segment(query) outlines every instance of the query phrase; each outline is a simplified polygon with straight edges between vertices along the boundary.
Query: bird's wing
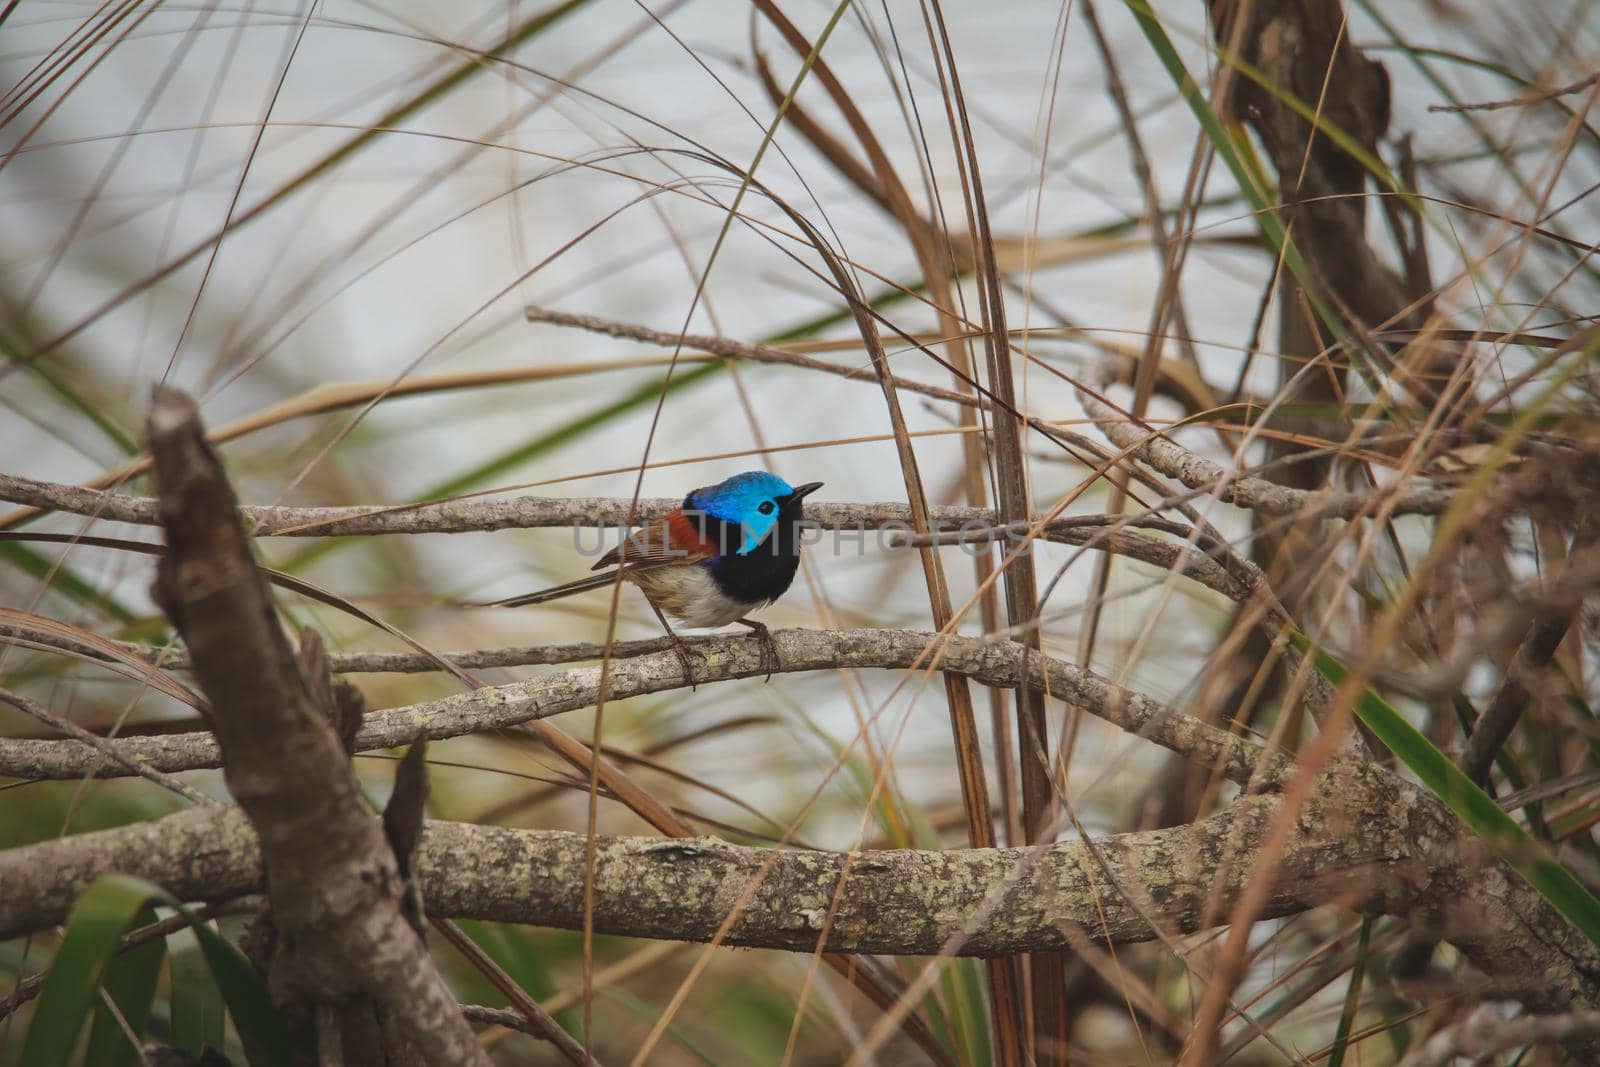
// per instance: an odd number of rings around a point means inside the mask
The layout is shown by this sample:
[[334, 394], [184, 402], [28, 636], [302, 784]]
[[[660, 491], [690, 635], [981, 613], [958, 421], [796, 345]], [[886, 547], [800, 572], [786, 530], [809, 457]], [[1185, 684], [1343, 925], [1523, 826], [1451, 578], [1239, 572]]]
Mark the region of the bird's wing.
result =
[[687, 564], [710, 558], [715, 554], [716, 544], [704, 539], [698, 527], [678, 508], [664, 518], [632, 532], [624, 542], [601, 557], [592, 569], [597, 570], [620, 564], [630, 569], [675, 564]]

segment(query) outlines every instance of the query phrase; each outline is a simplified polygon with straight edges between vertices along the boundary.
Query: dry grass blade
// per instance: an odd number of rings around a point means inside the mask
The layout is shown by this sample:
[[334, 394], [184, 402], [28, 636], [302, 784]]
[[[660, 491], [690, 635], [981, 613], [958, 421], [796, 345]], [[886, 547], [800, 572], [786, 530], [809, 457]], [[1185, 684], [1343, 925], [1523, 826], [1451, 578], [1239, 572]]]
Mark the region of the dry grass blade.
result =
[[0, 607], [0, 621], [12, 634], [31, 635], [46, 640], [51, 648], [101, 666], [107, 666], [176, 700], [204, 715], [209, 714], [205, 701], [197, 693], [178, 682], [144, 658], [130, 652], [125, 646], [78, 627], [19, 609]]

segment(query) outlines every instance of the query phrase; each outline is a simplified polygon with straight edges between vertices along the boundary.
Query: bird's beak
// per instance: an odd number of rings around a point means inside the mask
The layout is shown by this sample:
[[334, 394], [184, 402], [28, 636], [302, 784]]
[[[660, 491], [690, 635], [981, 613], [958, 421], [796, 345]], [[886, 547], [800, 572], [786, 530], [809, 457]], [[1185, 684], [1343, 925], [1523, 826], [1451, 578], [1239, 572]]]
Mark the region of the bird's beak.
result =
[[825, 483], [819, 482], [813, 482], [804, 484], [793, 489], [788, 498], [791, 501], [798, 501], [820, 488]]

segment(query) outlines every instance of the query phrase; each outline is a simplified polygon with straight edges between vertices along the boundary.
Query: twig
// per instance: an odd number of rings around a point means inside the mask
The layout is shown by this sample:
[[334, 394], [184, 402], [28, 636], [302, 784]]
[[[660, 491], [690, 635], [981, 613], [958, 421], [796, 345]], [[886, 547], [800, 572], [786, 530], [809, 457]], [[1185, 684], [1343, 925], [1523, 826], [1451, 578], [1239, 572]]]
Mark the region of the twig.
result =
[[1456, 1056], [1482, 1057], [1528, 1045], [1562, 1043], [1580, 1039], [1600, 1039], [1600, 1010], [1554, 1015], [1537, 1015], [1508, 1020], [1496, 1017], [1492, 1011], [1481, 1011], [1465, 1022], [1443, 1029], [1401, 1061], [1400, 1067], [1446, 1067]]
[[[1219, 464], [1202, 457], [1164, 436], [1149, 434], [1088, 392], [1078, 391], [1086, 411], [1098, 421], [1103, 432], [1120, 447], [1134, 449], [1138, 459], [1195, 490], [1214, 490], [1223, 501], [1268, 515], [1302, 518], [1360, 518], [1376, 512], [1384, 491], [1368, 492], [1293, 489], [1255, 476], [1235, 476]], [[1442, 515], [1456, 498], [1453, 490], [1423, 490], [1396, 493], [1386, 510], [1392, 515]]]
[[[1461, 757], [1460, 768], [1472, 780], [1481, 785], [1487, 783], [1495, 755], [1512, 733], [1527, 707], [1530, 699], [1530, 685], [1549, 665], [1570, 628], [1575, 607], [1548, 610], [1537, 613], [1500, 686], [1489, 706], [1476, 722]], [[1600, 534], [1600, 519], [1588, 514], [1581, 516], [1561, 573], [1547, 579], [1547, 585], [1582, 597], [1584, 572], [1591, 569], [1595, 561], [1595, 543]]]
[[[528, 305], [523, 311], [528, 321], [578, 328], [615, 337], [656, 344], [675, 350], [692, 349], [723, 357], [751, 362], [799, 366], [870, 384], [876, 383], [877, 375], [872, 367], [850, 367], [826, 361], [784, 348], [708, 335], [680, 334], [588, 315], [571, 313]], [[986, 407], [987, 403], [972, 395], [895, 376], [894, 383], [898, 388], [969, 407]]]
[[197, 804], [215, 804], [219, 802], [168, 774], [147, 765], [120, 749], [108, 739], [95, 734], [68, 720], [56, 715], [39, 703], [19, 694], [0, 688], [0, 703], [5, 703], [53, 729], [65, 734], [90, 747], [132, 774], [142, 777]]
[[1568, 630], [1571, 621], [1569, 615], [1543, 615], [1536, 618], [1524, 642], [1517, 652], [1500, 687], [1488, 707], [1478, 719], [1467, 741], [1460, 765], [1463, 773], [1480, 786], [1486, 783], [1497, 752], [1510, 736], [1528, 705], [1530, 694], [1527, 683], [1548, 665]]
[[1526, 94], [1518, 97], [1494, 101], [1444, 105], [1430, 105], [1428, 111], [1436, 113], [1448, 113], [1495, 110], [1521, 106], [1528, 106], [1584, 91], [1600, 81], [1600, 72], [1596, 72], [1568, 85]]
[[[599, 1062], [548, 1013], [519, 986], [490, 955], [450, 919], [435, 917], [432, 925], [475, 967], [515, 1005], [516, 1011], [512, 1012], [521, 1024], [515, 1028], [552, 1043], [572, 1064], [600, 1067]], [[475, 1017], [463, 1006], [462, 1015], [472, 1021]]]
[[[549, 1041], [548, 1031], [539, 1024], [516, 1010], [472, 1004], [463, 1004], [462, 1013], [469, 1021], [497, 1026], [522, 1033], [540, 1040]], [[558, 1031], [565, 1034], [558, 1024], [553, 1024]]]
[[1600, 767], [1592, 767], [1586, 770], [1545, 781], [1501, 797], [1498, 802], [1503, 809], [1508, 811], [1545, 801], [1577, 788], [1600, 783]]

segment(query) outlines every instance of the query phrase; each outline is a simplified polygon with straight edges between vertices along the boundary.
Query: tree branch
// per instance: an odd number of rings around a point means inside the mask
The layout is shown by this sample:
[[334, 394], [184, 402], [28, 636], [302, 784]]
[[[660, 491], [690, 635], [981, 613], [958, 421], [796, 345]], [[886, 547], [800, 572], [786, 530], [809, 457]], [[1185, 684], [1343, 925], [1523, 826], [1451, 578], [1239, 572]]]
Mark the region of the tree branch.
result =
[[[744, 892], [753, 893], [724, 944], [811, 952], [838, 891], [825, 949], [857, 953], [998, 955], [1066, 947], [1076, 939], [1118, 943], [1151, 939], [1150, 915], [1172, 936], [1226, 920], [1231, 902], [1255, 875], [1258, 848], [1283, 802], [1275, 795], [1242, 797], [1222, 813], [1187, 826], [1098, 838], [1095, 846], [1118, 877], [1113, 888], [1084, 842], [1069, 842], [1029, 849], [886, 850], [852, 854], [741, 847], [710, 838], [600, 837], [594, 879], [595, 929], [610, 934], [687, 941], [708, 941]], [[1600, 953], [1527, 884], [1493, 860], [1432, 795], [1379, 768], [1343, 763], [1320, 782], [1282, 853], [1263, 917], [1285, 915], [1328, 904], [1427, 921], [1510, 995], [1539, 1011], [1586, 1009], [1600, 1004]], [[219, 900], [253, 891], [261, 885], [260, 849], [246, 817], [236, 808], [206, 807], [131, 826], [53, 840], [0, 853], [0, 939], [62, 922], [81, 890], [102, 873], [117, 869], [155, 881], [183, 899]], [[584, 835], [428, 821], [416, 855], [416, 874], [429, 915], [574, 928], [583, 924]]]
[[[1304, 519], [1333, 518], [1352, 519], [1376, 514], [1387, 491], [1364, 492], [1296, 489], [1254, 476], [1240, 476], [1161, 435], [1149, 433], [1083, 389], [1077, 392], [1088, 414], [1118, 447], [1133, 450], [1133, 454], [1156, 470], [1195, 490], [1215, 490], [1222, 501], [1266, 515]], [[1455, 498], [1454, 490], [1437, 489], [1395, 493], [1385, 512], [1391, 515], [1443, 515]]]
[[[1070, 923], [1096, 943], [1145, 941], [1156, 936], [1137, 909], [1108, 888], [1083, 843], [1063, 843], [1032, 849], [893, 850], [855, 854], [751, 848], [709, 838], [601, 837], [594, 879], [596, 931], [625, 936], [703, 942], [712, 939], [734, 901], [760, 876], [761, 885], [725, 939], [725, 945], [812, 951], [840, 878], [846, 885], [825, 945], [829, 951], [935, 955], [954, 939], [960, 955], [990, 956], [1070, 946], [1059, 924]], [[241, 810], [229, 807], [196, 809], [129, 827], [77, 835], [0, 853], [7, 891], [0, 899], [0, 938], [11, 938], [64, 920], [78, 894], [99, 875], [116, 869], [150, 879], [186, 899], [223, 899], [260, 888], [260, 844]], [[532, 831], [428, 820], [415, 858], [428, 915], [581, 929], [584, 891], [584, 835], [562, 831]], [[1210, 894], [1238, 892], [1250, 877], [1249, 862], [1218, 865], [1230, 848], [1247, 858], [1270, 823], [1277, 797], [1243, 797], [1229, 810], [1186, 827], [1111, 836], [1097, 842], [1105, 857], [1171, 934], [1190, 933], [1227, 915]], [[1333, 809], [1325, 807], [1304, 824], [1312, 830], [1291, 844], [1270, 915], [1291, 914], [1337, 899], [1372, 909], [1404, 902], [1406, 844], [1399, 827], [1368, 826], [1365, 833], [1314, 836]]]
[[[614, 337], [655, 344], [674, 350], [691, 349], [730, 359], [759, 363], [796, 366], [866, 383], [877, 383], [877, 375], [873, 367], [852, 367], [820, 359], [794, 350], [771, 345], [746, 342], [724, 337], [662, 331], [639, 325], [529, 305], [523, 310], [526, 321], [577, 328]], [[990, 408], [987, 400], [968, 394], [895, 376], [892, 381], [897, 388], [973, 408]]]
[[[628, 522], [631, 501], [624, 497], [556, 497], [524, 496], [499, 499], [471, 498], [417, 504], [329, 506], [239, 505], [239, 513], [253, 536], [319, 537], [433, 533], [448, 534], [538, 528], [619, 526]], [[0, 473], [0, 500], [105, 520], [141, 525], [160, 524], [154, 499]], [[1255, 476], [1231, 479], [1222, 499], [1276, 515], [1310, 513], [1333, 517], [1353, 517], [1373, 511], [1375, 494], [1295, 491]], [[1149, 436], [1117, 412], [1089, 398], [1100, 410], [1093, 414], [1121, 448], [1145, 438], [1135, 455], [1192, 488], [1207, 488], [1229, 476], [1224, 468], [1162, 438]], [[806, 502], [806, 517], [825, 529], [911, 527], [912, 516], [908, 505], [886, 502]], [[1120, 520], [1115, 516], [1076, 516], [1057, 520], [1040, 531], [1045, 538], [1076, 544]], [[966, 523], [999, 525], [998, 513], [988, 508], [949, 505], [929, 507], [929, 518], [947, 530]], [[1391, 510], [1393, 514], [1440, 514], [1454, 497], [1451, 489], [1402, 494]], [[640, 523], [661, 517], [682, 503], [681, 498], [640, 498], [634, 515]]]
[[1571, 1042], [1576, 1039], [1600, 1039], [1600, 1011], [1583, 1011], [1566, 1014], [1504, 1019], [1491, 1010], [1459, 1024], [1443, 1029], [1401, 1061], [1400, 1067], [1446, 1067], [1459, 1056], [1485, 1057], [1527, 1045]]
[[[332, 1055], [317, 1017], [336, 1006], [368, 1005], [399, 1044], [429, 1063], [489, 1064], [401, 905], [405, 882], [379, 825], [361, 794], [334, 724], [333, 692], [318, 643], [307, 637], [297, 657], [284, 634], [236, 511], [236, 502], [222, 468], [206, 442], [193, 401], [181, 392], [158, 388], [148, 421], [148, 443], [156, 471], [168, 551], [161, 560], [154, 593], [191, 650], [195, 672], [207, 697], [228, 784], [259, 838], [275, 950], [269, 971], [275, 1000], [287, 1008], [296, 1043], [315, 1060]], [[343, 1053], [357, 1057], [383, 1054], [391, 1039], [364, 1032]]]
[[[442, 504], [375, 507], [292, 508], [244, 506], [240, 510], [259, 536], [314, 536], [481, 532], [512, 528], [542, 528], [620, 523], [626, 521], [627, 502], [619, 498], [519, 498], [515, 501], [458, 501], [448, 510]], [[1116, 553], [1165, 570], [1174, 570], [1234, 600], [1244, 597], [1241, 582], [1210, 554], [1133, 527], [1145, 527], [1183, 539], [1188, 531], [1175, 529], [1179, 524], [1160, 520], [1091, 515], [1062, 518], [1041, 527], [1036, 539]], [[910, 529], [909, 511], [903, 504], [813, 504], [809, 520], [825, 530], [890, 529], [885, 547], [897, 551], [931, 544], [956, 545], [1024, 537], [1030, 528], [1028, 521], [1001, 527], [989, 509], [953, 506], [929, 509], [936, 532], [908, 537], [900, 531]], [[56, 510], [116, 521], [143, 522], [149, 515], [145, 498], [129, 497], [0, 474], [0, 499], [57, 500], [64, 504]], [[640, 515], [660, 517], [677, 505], [672, 500], [640, 500]], [[22, 534], [0, 531], [0, 539], [78, 540], [67, 534]], [[151, 550], [141, 542], [108, 546]], [[12, 627], [0, 626], [0, 634], [15, 632]]]
[[[1287, 758], [1060, 660], [1028, 653], [1029, 678], [1047, 692], [1118, 727], [1209, 766], [1216, 766], [1228, 780], [1247, 785], [1260, 764], [1257, 781], [1268, 786], [1282, 779], [1292, 765]], [[354, 744], [362, 752], [504, 728], [593, 705], [598, 697], [599, 667], [583, 667], [367, 715]], [[935, 635], [911, 631], [869, 629], [837, 631], [793, 630], [773, 632], [781, 673], [843, 669], [934, 667], [992, 686], [1014, 689], [1020, 682], [1024, 649], [1012, 642], [956, 637], [940, 642]], [[127, 767], [79, 741], [0, 739], [0, 775], [33, 780], [126, 775]], [[166, 772], [219, 767], [222, 753], [211, 733], [197, 732], [105, 740], [112, 750], [147, 767]], [[760, 643], [755, 637], [727, 636], [691, 643], [697, 684], [767, 675]], [[676, 653], [666, 651], [611, 663], [608, 676], [608, 701], [687, 687]]]
[[35, 701], [0, 687], [0, 704], [6, 704], [100, 753], [128, 773], [142, 777], [197, 804], [218, 803], [213, 798], [206, 796], [180, 780], [148, 766], [117, 748], [113, 742], [53, 713]]

